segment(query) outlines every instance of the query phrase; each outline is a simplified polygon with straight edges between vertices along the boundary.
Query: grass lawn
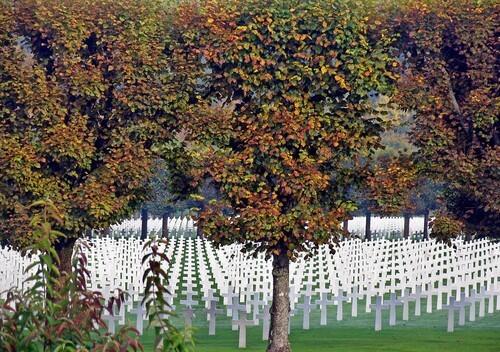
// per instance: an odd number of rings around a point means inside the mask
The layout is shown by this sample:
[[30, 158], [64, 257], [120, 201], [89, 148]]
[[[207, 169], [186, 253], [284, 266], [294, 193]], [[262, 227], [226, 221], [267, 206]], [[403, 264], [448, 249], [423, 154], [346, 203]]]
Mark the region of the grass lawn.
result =
[[[293, 352], [347, 351], [352, 352], [362, 351], [407, 352], [412, 351], [495, 352], [500, 352], [500, 311], [479, 319], [475, 322], [467, 321], [464, 327], [457, 327], [454, 333], [446, 333], [447, 319], [447, 311], [443, 310], [429, 314], [425, 313], [425, 300], [422, 299], [422, 315], [418, 317], [413, 316], [414, 306], [410, 305], [410, 320], [406, 322], [401, 322], [402, 308], [398, 307], [398, 321], [396, 327], [388, 327], [388, 311], [384, 311], [383, 322], [383, 330], [379, 332], [374, 332], [374, 313], [365, 313], [363, 300], [358, 303], [358, 318], [350, 318], [351, 308], [349, 304], [344, 304], [344, 321], [336, 322], [336, 306], [330, 306], [328, 313], [328, 326], [319, 326], [319, 310], [315, 310], [311, 315], [311, 330], [302, 330], [302, 316], [298, 315], [292, 318], [292, 328], [290, 336]], [[229, 318], [223, 317], [218, 317], [216, 336], [208, 336], [208, 324], [205, 320], [205, 315], [200, 308], [194, 321], [196, 346], [196, 351], [211, 352], [238, 351], [238, 331], [231, 331]], [[266, 342], [262, 340], [262, 326], [247, 328], [247, 351], [265, 351]], [[146, 331], [142, 339], [146, 351], [152, 351], [152, 331]], [[178, 318], [173, 318], [176, 325], [182, 326], [182, 320]], [[456, 312], [456, 324], [459, 316]]]

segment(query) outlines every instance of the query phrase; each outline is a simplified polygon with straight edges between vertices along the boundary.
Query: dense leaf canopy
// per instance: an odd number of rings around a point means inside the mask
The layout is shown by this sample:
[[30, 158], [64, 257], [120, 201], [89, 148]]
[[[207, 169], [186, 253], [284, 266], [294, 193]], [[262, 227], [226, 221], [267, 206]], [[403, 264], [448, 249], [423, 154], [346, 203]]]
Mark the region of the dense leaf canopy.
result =
[[449, 214], [465, 223], [468, 234], [500, 235], [500, 199], [498, 191], [500, 184], [499, 94], [498, 27], [500, 10], [498, 2], [461, 0], [452, 2], [420, 0], [410, 2], [405, 6], [399, 5], [388, 23], [400, 37], [398, 45], [401, 51], [401, 77], [398, 90], [401, 104], [416, 111], [416, 125], [413, 132], [413, 138], [418, 149], [416, 156], [423, 174], [428, 177], [433, 176], [445, 184], [444, 201]]
[[152, 150], [155, 144], [169, 138], [175, 127], [176, 113], [187, 101], [181, 93], [185, 80], [175, 82], [170, 61], [165, 46], [167, 35], [164, 7], [160, 1], [148, 0], [115, 1], [111, 0], [90, 1], [86, 0], [49, 1], [24, 0], [18, 1], [0, 0], [0, 217], [10, 221], [0, 221], [0, 234], [19, 245], [26, 229], [20, 226], [28, 215], [24, 209], [35, 199], [50, 198], [65, 215], [64, 232], [76, 235], [89, 226], [99, 228], [128, 215], [146, 196], [145, 188], [151, 173], [154, 157]]
[[209, 0], [200, 5], [190, 4], [180, 7], [174, 27], [178, 29], [176, 43], [188, 57], [196, 57], [201, 67], [197, 102], [184, 122], [184, 143], [193, 159], [188, 173], [192, 183], [208, 178], [220, 192], [222, 197], [200, 212], [199, 223], [207, 236], [220, 243], [243, 242], [249, 249], [276, 255], [286, 252], [292, 259], [299, 251], [307, 251], [322, 243], [332, 244], [339, 232], [339, 223], [354, 206], [346, 196], [348, 188], [357, 183], [360, 176], [357, 170], [362, 164], [362, 158], [371, 154], [380, 144], [380, 135], [392, 120], [378, 103], [379, 95], [390, 93], [394, 77], [392, 71], [398, 64], [387, 52], [391, 40], [363, 15], [362, 4], [343, 1], [229, 1]]

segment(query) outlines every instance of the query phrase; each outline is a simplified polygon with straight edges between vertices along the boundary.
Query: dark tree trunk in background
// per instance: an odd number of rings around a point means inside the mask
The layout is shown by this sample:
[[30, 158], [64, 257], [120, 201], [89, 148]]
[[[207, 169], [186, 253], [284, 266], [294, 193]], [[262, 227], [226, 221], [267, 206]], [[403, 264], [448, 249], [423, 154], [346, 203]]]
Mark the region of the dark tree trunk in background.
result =
[[371, 213], [369, 212], [368, 211], [366, 215], [365, 232], [365, 240], [371, 240]]
[[343, 221], [343, 230], [344, 232], [348, 232], [348, 221], [347, 219]]
[[169, 213], [167, 212], [165, 212], [162, 217], [162, 238], [168, 238], [168, 223]]
[[410, 223], [410, 219], [411, 217], [409, 213], [405, 213], [404, 216], [404, 220], [403, 237], [406, 239], [410, 238], [409, 237], [410, 231], [409, 227]]
[[92, 229], [89, 228], [85, 230], [85, 237], [87, 237], [89, 239], [93, 238], [92, 237]]
[[429, 211], [430, 210], [426, 209], [424, 215], [424, 228], [423, 236], [426, 241], [429, 237], [428, 235], [429, 217]]
[[147, 238], [148, 234], [147, 221], [148, 223], [148, 212], [147, 208], [143, 208], [141, 211], [141, 222], [142, 220], [141, 229], [141, 239], [144, 240]]
[[273, 255], [273, 299], [271, 309], [271, 319], [269, 341], [267, 352], [287, 352], [291, 351], [288, 336], [288, 328], [290, 308], [289, 293], [289, 259], [284, 250], [279, 256]]
[[61, 274], [64, 272], [68, 274], [72, 273], [72, 257], [74, 245], [76, 241], [76, 238], [60, 238], [55, 245], [55, 249], [58, 255], [60, 262], [58, 268]]

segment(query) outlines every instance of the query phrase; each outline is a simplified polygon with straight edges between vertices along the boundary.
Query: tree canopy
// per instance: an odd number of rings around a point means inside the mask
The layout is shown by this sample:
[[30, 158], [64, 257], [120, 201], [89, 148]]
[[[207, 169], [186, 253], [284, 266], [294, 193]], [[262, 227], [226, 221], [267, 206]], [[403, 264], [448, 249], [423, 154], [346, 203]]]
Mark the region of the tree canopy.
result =
[[171, 61], [165, 47], [168, 36], [164, 6], [161, 1], [150, 0], [110, 1], [73, 0], [69, 1], [0, 0], [0, 218], [0, 238], [21, 247], [29, 243], [26, 226], [27, 206], [37, 199], [50, 198], [65, 216], [62, 228], [68, 237], [77, 236], [86, 228], [100, 228], [129, 215], [147, 196], [146, 188], [153, 169], [155, 144], [169, 139], [176, 128], [176, 112], [186, 104], [187, 98], [181, 91], [187, 80], [179, 78], [182, 68], [176, 67], [177, 76], [172, 75]]
[[379, 101], [380, 95], [390, 95], [395, 77], [392, 70], [400, 64], [389, 55], [390, 38], [376, 28], [363, 13], [361, 3], [345, 1], [288, 1], [238, 0], [228, 1], [210, 0], [201, 4], [191, 3], [179, 8], [173, 28], [177, 30], [177, 35], [173, 34], [177, 49], [198, 60], [199, 83], [196, 102], [183, 120], [184, 134], [183, 142], [192, 160], [186, 171], [192, 184], [208, 179], [220, 193], [220, 198], [212, 202], [199, 214], [198, 223], [207, 237], [220, 244], [239, 242], [250, 252], [264, 252], [274, 260], [274, 293], [269, 351], [288, 351], [287, 327], [288, 317], [288, 260], [296, 258], [299, 253], [313, 251], [320, 244], [335, 244], [341, 231], [339, 224], [356, 205], [346, 196], [346, 190], [359, 181], [363, 160], [380, 146], [380, 134], [390, 125], [391, 116], [383, 113], [384, 107]]
[[498, 237], [500, 233], [500, 204], [498, 194], [500, 183], [499, 97], [498, 28], [500, 10], [498, 2], [461, 0], [452, 2], [420, 0], [397, 6], [389, 22], [393, 31], [399, 35], [398, 47], [400, 51], [401, 75], [398, 86], [400, 104], [415, 111], [415, 126], [412, 135], [416, 148], [415, 159], [419, 164], [422, 175], [436, 179], [444, 184], [443, 198], [446, 212], [450, 217], [463, 223], [466, 233]]

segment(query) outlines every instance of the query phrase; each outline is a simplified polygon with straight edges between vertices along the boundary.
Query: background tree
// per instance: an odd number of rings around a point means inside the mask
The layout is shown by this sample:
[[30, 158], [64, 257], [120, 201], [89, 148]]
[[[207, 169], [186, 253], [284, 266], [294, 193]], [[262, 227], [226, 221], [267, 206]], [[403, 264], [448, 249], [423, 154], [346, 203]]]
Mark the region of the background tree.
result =
[[366, 190], [364, 193], [366, 204], [369, 211], [388, 216], [395, 215], [399, 216], [403, 213], [410, 213], [416, 210], [415, 204], [412, 198], [412, 190], [416, 187], [417, 183], [416, 168], [410, 157], [403, 155], [397, 158], [383, 157], [378, 159], [376, 164], [374, 164], [366, 178]]
[[[2, 240], [21, 248], [31, 243], [24, 221], [29, 215], [25, 207], [37, 199], [50, 198], [63, 214], [65, 221], [60, 229], [68, 236], [56, 243], [64, 270], [69, 270], [71, 249], [75, 239], [88, 227], [101, 228], [129, 215], [147, 196], [147, 183], [152, 174], [155, 143], [168, 139], [176, 126], [175, 111], [186, 103], [181, 88], [188, 82], [184, 77], [176, 82], [165, 46], [167, 31], [162, 1], [148, 0], [117, 1], [113, 0], [50, 0], [46, 1], [26, 0], [14, 1], [0, 0], [0, 219], [0, 235]], [[177, 78], [182, 68], [177, 67]]]
[[198, 223], [206, 236], [219, 244], [242, 243], [248, 253], [265, 252], [273, 261], [273, 302], [271, 312], [271, 331], [268, 351], [289, 351], [288, 331], [289, 309], [289, 262], [303, 252], [312, 253], [321, 244], [334, 245], [341, 231], [339, 224], [354, 207], [345, 190], [359, 181], [358, 167], [362, 166], [364, 158], [380, 146], [380, 135], [389, 123], [387, 116], [380, 114], [381, 106], [370, 101], [369, 96], [389, 94], [394, 78], [390, 68], [398, 65], [387, 53], [388, 38], [384, 35], [374, 36], [360, 3], [347, 1], [289, 1], [239, 0], [229, 1], [209, 0], [200, 5], [193, 3], [182, 5], [175, 17], [172, 49], [198, 60], [200, 77], [197, 102], [184, 121], [185, 134], [182, 142], [186, 147], [185, 155], [193, 159], [186, 170], [188, 183], [193, 187], [199, 180], [209, 180], [220, 193], [220, 199], [214, 201], [199, 214]]
[[[180, 216], [187, 216], [196, 211], [203, 208], [211, 199], [217, 198], [217, 191], [207, 183], [203, 185], [199, 188], [200, 197], [194, 196], [190, 198], [186, 199], [186, 195], [191, 195], [192, 191], [190, 186], [181, 173], [170, 172], [170, 170], [178, 169], [179, 165], [170, 165], [165, 163], [164, 159], [158, 159], [156, 170], [150, 182], [151, 193], [152, 197], [143, 205], [148, 209], [148, 213], [152, 216], [157, 217], [161, 217], [166, 213], [169, 217]], [[179, 160], [180, 156], [170, 155], [169, 158]], [[161, 145], [160, 149], [168, 155], [168, 153]], [[182, 171], [186, 167], [180, 167]]]
[[[450, 2], [431, 0], [419, 0], [395, 7], [395, 11], [389, 17], [392, 30], [400, 35], [398, 46], [400, 50], [401, 76], [399, 83], [399, 100], [402, 106], [414, 110], [416, 123], [412, 135], [417, 147], [416, 159], [423, 174], [444, 184], [443, 200], [450, 219], [437, 222], [447, 225], [440, 228], [456, 229], [461, 226], [448, 226], [453, 219], [463, 222], [465, 232], [469, 235], [479, 235], [500, 236], [500, 198], [498, 194], [500, 183], [499, 94], [498, 28], [500, 9], [497, 1], [461, 0]], [[443, 234], [447, 231], [432, 231]]]

